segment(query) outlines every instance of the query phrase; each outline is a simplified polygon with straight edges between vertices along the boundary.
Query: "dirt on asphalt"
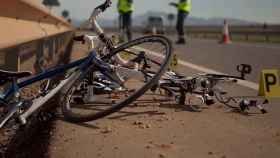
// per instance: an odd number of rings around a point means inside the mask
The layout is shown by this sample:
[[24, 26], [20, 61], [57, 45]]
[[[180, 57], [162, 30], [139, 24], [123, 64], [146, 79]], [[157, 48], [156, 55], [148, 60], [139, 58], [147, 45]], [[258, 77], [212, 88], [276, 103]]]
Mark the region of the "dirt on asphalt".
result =
[[158, 103], [144, 104], [126, 108], [119, 112], [109, 117], [92, 122], [80, 124], [71, 124], [61, 120], [57, 120], [49, 148], [49, 154], [50, 158], [80, 158], [101, 157], [105, 158], [110, 157], [150, 157], [218, 157], [223, 158], [238, 157], [243, 158], [252, 157], [257, 158], [266, 157], [275, 158], [279, 156], [280, 152], [280, 128], [279, 124], [272, 124], [271, 119], [277, 119], [279, 115], [279, 109], [269, 109], [270, 113], [266, 115], [255, 114], [251, 116], [244, 116], [239, 113], [229, 112], [222, 106], [217, 104], [210, 107], [204, 107], [203, 111], [198, 113], [190, 112], [184, 107], [170, 103], [162, 102]]
[[[246, 158], [250, 157], [259, 158], [267, 157], [272, 158], [278, 158], [280, 154], [280, 127], [279, 120], [280, 108], [279, 106], [280, 100], [274, 100], [268, 108], [269, 113], [264, 115], [258, 114], [253, 114], [249, 116], [230, 111], [220, 104], [216, 104], [209, 107], [203, 106], [202, 112], [190, 112], [186, 106], [177, 105], [172, 102], [163, 101], [159, 101], [147, 103], [137, 103], [136, 105], [125, 108], [119, 112], [102, 119], [91, 122], [79, 124], [74, 124], [63, 121], [63, 117], [61, 115], [55, 123], [50, 139], [50, 143], [48, 153], [49, 158], [121, 158], [125, 157], [140, 158], [183, 158], [187, 157], [196, 158], [203, 158], [207, 157], [212, 158]], [[257, 93], [244, 87], [238, 87], [233, 90], [237, 92], [249, 95]], [[189, 71], [184, 68], [179, 69], [186, 74], [194, 71]], [[75, 58], [79, 58], [83, 55], [74, 52]]]
[[[63, 116], [58, 113], [55, 121], [51, 121], [45, 126], [40, 127], [42, 132], [36, 134], [33, 141], [25, 143], [26, 148], [15, 148], [14, 152], [17, 152], [16, 157], [23, 158], [42, 157], [49, 158], [121, 158], [125, 157], [140, 158], [183, 158], [187, 157], [196, 158], [202, 158], [207, 157], [212, 158], [246, 158], [250, 157], [259, 158], [267, 157], [272, 158], [278, 158], [280, 154], [280, 126], [279, 122], [280, 106], [279, 107], [280, 100], [272, 100], [272, 102], [267, 108], [268, 114], [263, 115], [256, 111], [249, 116], [230, 111], [224, 106], [217, 103], [211, 106], [202, 106], [202, 112], [190, 112], [187, 106], [178, 105], [171, 101], [153, 100], [146, 102], [140, 100], [146, 100], [151, 93], [147, 93], [144, 97], [140, 98], [136, 103], [114, 114], [99, 120], [86, 123], [76, 124], [69, 123], [63, 120]], [[256, 92], [240, 86], [238, 86], [231, 90], [240, 95], [255, 95]], [[83, 50], [83, 46], [76, 45], [73, 54], [72, 59], [77, 59], [86, 55]], [[180, 66], [179, 71], [187, 75], [196, 73], [198, 72]]]

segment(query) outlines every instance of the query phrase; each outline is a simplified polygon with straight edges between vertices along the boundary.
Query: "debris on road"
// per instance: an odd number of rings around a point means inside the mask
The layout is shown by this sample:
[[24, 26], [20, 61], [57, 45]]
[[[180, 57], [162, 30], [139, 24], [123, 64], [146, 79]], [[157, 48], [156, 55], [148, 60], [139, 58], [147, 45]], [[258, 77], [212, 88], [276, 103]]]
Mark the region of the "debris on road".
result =
[[106, 127], [100, 131], [102, 132], [100, 133], [106, 134], [114, 132], [113, 131], [111, 127], [108, 126]]
[[149, 144], [144, 147], [147, 149], [151, 149], [152, 147], [153, 146]]
[[214, 153], [210, 151], [209, 153], [208, 151], [208, 155], [213, 155]]
[[138, 128], [144, 129], [148, 129], [152, 127], [152, 125], [150, 124], [139, 121], [136, 121], [132, 124], [138, 126]]
[[161, 144], [156, 146], [160, 147], [158, 148], [167, 149], [171, 149], [172, 147], [172, 145], [168, 144]]
[[166, 156], [165, 155], [161, 153], [160, 155], [159, 153], [159, 158], [166, 158]]

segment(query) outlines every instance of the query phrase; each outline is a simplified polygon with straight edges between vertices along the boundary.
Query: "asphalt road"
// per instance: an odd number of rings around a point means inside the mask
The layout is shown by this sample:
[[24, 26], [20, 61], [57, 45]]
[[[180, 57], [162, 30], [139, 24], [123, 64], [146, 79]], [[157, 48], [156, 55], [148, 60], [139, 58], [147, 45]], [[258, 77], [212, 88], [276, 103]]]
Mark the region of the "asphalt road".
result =
[[[261, 70], [266, 69], [276, 69], [280, 70], [280, 45], [275, 45], [251, 43], [234, 43], [226, 45], [222, 44], [218, 44], [218, 42], [214, 40], [189, 39], [187, 45], [174, 45], [175, 51], [178, 55], [179, 59], [187, 61], [196, 65], [198, 65], [224, 73], [237, 75], [236, 66], [239, 64], [250, 64], [253, 69], [252, 75], [248, 75], [248, 80], [258, 83]], [[168, 37], [174, 41], [176, 39], [173, 37]]]
[[[205, 107], [201, 113], [195, 113], [182, 110], [182, 107], [167, 103], [154, 103], [137, 107], [128, 107], [113, 115], [96, 121], [82, 124], [72, 124], [65, 122], [61, 119], [57, 121], [50, 143], [49, 150], [49, 158], [63, 157], [67, 158], [114, 157], [118, 158], [127, 157], [143, 158], [158, 157], [162, 158], [169, 157], [218, 157], [223, 158], [238, 157], [242, 158], [253, 157], [279, 157], [280, 151], [280, 126], [279, 122], [280, 106], [279, 107], [280, 100], [272, 100], [271, 104], [266, 109], [270, 112], [265, 115], [261, 115], [257, 114], [249, 116], [244, 116], [239, 113], [232, 113], [226, 108], [220, 104], [216, 104], [210, 107]], [[249, 80], [257, 83], [260, 71], [266, 68], [275, 68], [280, 69], [280, 46], [276, 45], [234, 43], [229, 45], [220, 45], [215, 41], [190, 39], [187, 45], [174, 45], [175, 51], [178, 55], [179, 59], [213, 70], [229, 74], [236, 74], [236, 65], [242, 63], [251, 64], [254, 70], [252, 74], [248, 76]], [[244, 95], [256, 95], [258, 91], [243, 86], [237, 85], [230, 90], [231, 94]], [[188, 76], [191, 76], [200, 71], [182, 65], [178, 67], [178, 71]], [[72, 58], [79, 58], [80, 53], [74, 53]]]

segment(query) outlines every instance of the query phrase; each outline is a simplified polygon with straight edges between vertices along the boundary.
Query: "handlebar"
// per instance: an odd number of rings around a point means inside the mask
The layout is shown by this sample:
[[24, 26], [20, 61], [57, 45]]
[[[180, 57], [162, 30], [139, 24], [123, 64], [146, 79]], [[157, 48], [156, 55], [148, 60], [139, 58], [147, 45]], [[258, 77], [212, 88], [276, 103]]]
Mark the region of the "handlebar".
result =
[[[108, 39], [104, 33], [103, 29], [101, 28], [97, 22], [97, 17], [108, 8], [111, 6], [112, 2], [112, 0], [106, 0], [104, 3], [95, 8], [88, 21], [90, 29], [94, 30], [96, 33], [99, 39], [104, 43], [105, 43], [108, 50], [112, 50], [114, 48], [113, 43], [109, 37]], [[83, 45], [84, 44], [86, 40], [87, 42], [87, 37], [82, 35], [83, 36], [77, 36], [72, 40], [78, 41], [82, 41]]]
[[111, 6], [112, 2], [111, 0], [106, 0], [104, 3], [95, 8], [97, 11], [99, 9], [103, 12], [108, 8]]
[[95, 8], [89, 19], [89, 21], [91, 25], [91, 26], [96, 32], [98, 36], [99, 36], [104, 33], [100, 26], [99, 25], [96, 20], [99, 15], [103, 12], [109, 7], [110, 7], [112, 3], [111, 0], [106, 0], [104, 3]]
[[97, 34], [99, 38], [102, 42], [106, 44], [106, 46], [110, 51], [113, 50], [114, 46], [113, 43], [110, 38], [106, 37], [106, 34], [105, 36], [104, 32], [97, 22], [97, 20], [96, 20], [99, 15], [100, 14], [105, 11], [105, 10], [111, 6], [112, 2], [111, 0], [106, 0], [104, 3], [95, 8], [89, 20], [90, 24], [91, 22], [92, 29], [94, 29], [94, 30]]

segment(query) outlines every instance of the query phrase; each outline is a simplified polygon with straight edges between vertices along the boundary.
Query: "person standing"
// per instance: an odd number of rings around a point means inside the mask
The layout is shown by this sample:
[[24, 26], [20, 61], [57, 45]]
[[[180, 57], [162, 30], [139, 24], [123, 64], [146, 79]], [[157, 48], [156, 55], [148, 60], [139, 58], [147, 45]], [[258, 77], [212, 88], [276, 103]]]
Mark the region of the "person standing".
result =
[[179, 0], [179, 3], [177, 3], [171, 2], [170, 5], [176, 7], [178, 11], [177, 20], [176, 28], [178, 35], [178, 39], [176, 43], [179, 44], [184, 44], [186, 43], [185, 39], [184, 28], [184, 23], [185, 19], [189, 14], [191, 10], [191, 4], [192, 4], [191, 0]]
[[118, 4], [117, 4], [119, 15], [119, 25], [121, 32], [122, 35], [120, 36], [124, 36], [125, 33], [129, 42], [132, 38], [131, 28], [132, 22], [132, 18], [131, 18], [133, 10], [133, 0], [118, 0]]

